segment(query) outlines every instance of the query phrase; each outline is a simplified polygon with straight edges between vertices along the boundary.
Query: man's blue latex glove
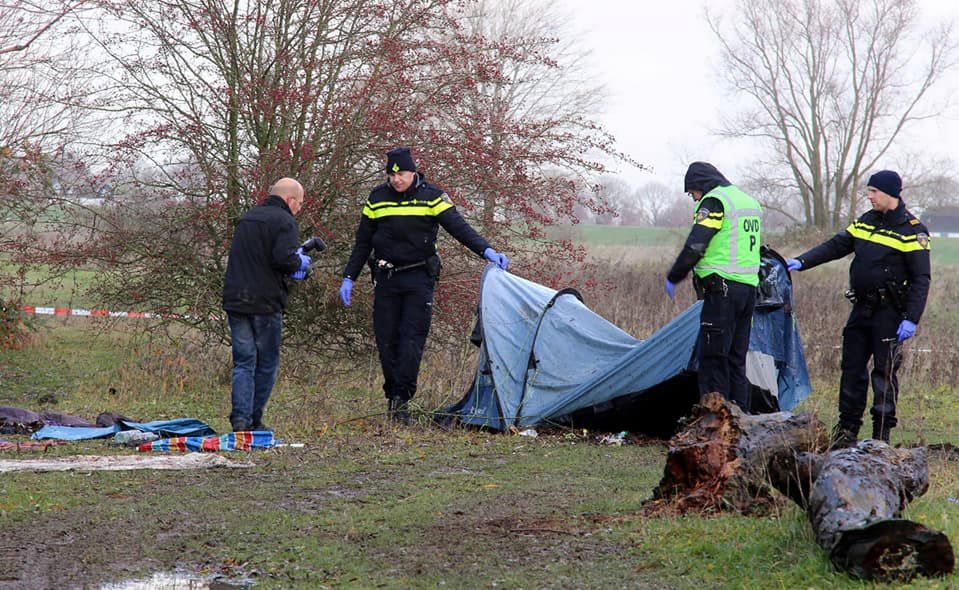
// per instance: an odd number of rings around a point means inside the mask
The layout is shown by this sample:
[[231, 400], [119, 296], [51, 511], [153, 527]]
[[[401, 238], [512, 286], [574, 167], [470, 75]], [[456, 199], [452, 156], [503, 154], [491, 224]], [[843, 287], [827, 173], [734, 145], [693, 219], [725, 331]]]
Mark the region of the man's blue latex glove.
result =
[[912, 337], [915, 333], [917, 325], [909, 320], [904, 319], [900, 324], [897, 331], [897, 337], [899, 342], [902, 342]]
[[483, 255], [487, 260], [499, 266], [503, 270], [507, 270], [509, 263], [507, 256], [498, 252], [491, 248], [485, 248]]
[[803, 265], [801, 261], [794, 258], [790, 258], [786, 260], [787, 270], [791, 272], [794, 271], [801, 270]]
[[342, 301], [345, 306], [351, 306], [351, 292], [353, 284], [352, 279], [348, 278], [344, 278], [339, 291], [340, 296]]
[[300, 266], [296, 272], [306, 271], [309, 267], [312, 261], [311, 257], [303, 253], [302, 248], [298, 248], [294, 253], [300, 258]]
[[307, 278], [307, 270], [299, 270], [289, 274], [290, 278], [297, 281], [301, 281]]
[[676, 285], [667, 278], [665, 281], [665, 289], [667, 294], [671, 300], [675, 298], [674, 290]]

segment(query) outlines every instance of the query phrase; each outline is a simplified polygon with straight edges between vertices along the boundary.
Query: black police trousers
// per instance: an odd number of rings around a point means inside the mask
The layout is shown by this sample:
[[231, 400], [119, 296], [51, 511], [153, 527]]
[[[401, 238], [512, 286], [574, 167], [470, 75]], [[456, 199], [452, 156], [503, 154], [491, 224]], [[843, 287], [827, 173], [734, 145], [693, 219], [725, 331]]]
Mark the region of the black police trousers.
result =
[[[887, 431], [897, 425], [896, 406], [898, 394], [898, 382], [896, 374], [900, 365], [900, 344], [897, 338], [897, 329], [902, 320], [901, 314], [887, 303], [873, 309], [858, 301], [853, 307], [843, 332], [839, 403], [840, 425], [858, 434], [867, 400], [869, 382], [871, 377], [874, 399], [871, 412], [875, 432]], [[871, 356], [873, 363], [872, 372], [868, 372], [867, 365]]]
[[697, 345], [699, 363], [698, 384], [700, 397], [712, 392], [718, 392], [745, 411], [750, 412], [749, 384], [746, 376], [746, 364], [756, 287], [729, 280], [721, 280], [717, 278], [705, 290], [700, 319], [700, 328]]
[[404, 401], [411, 399], [416, 391], [418, 374], [424, 346], [430, 329], [435, 281], [422, 267], [393, 273], [378, 273], [374, 294], [374, 332], [384, 379], [384, 393], [387, 398], [397, 398]]

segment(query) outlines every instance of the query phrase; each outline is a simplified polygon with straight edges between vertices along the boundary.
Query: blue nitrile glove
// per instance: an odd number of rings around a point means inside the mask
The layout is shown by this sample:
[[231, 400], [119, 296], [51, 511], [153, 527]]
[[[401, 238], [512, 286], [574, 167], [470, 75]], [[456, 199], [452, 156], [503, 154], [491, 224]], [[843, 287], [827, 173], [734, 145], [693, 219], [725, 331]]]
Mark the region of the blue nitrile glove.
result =
[[667, 278], [665, 281], [665, 289], [667, 294], [671, 300], [676, 296], [674, 294], [675, 284], [673, 283]]
[[902, 342], [912, 337], [915, 333], [917, 326], [916, 324], [909, 320], [903, 319], [899, 326], [897, 332], [898, 341]]
[[353, 284], [353, 280], [347, 277], [343, 279], [339, 292], [342, 301], [345, 306], [351, 306], [351, 292]]
[[799, 259], [792, 258], [786, 259], [787, 270], [791, 272], [794, 271], [801, 270], [803, 265]]
[[308, 271], [304, 270], [299, 270], [289, 274], [290, 278], [297, 281], [301, 281], [306, 279]]
[[507, 256], [494, 250], [490, 246], [484, 250], [483, 256], [489, 261], [499, 266], [503, 270], [507, 270], [509, 263]]
[[300, 258], [300, 266], [297, 272], [306, 271], [309, 267], [312, 261], [311, 257], [303, 253], [302, 248], [298, 248], [294, 253]]

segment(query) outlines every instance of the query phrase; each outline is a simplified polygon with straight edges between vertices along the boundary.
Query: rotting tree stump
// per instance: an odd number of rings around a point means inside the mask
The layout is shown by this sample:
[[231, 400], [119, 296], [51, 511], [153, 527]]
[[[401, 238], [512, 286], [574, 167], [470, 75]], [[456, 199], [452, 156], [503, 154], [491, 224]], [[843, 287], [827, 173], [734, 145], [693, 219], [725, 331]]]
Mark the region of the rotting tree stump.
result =
[[708, 394], [696, 405], [685, 428], [671, 439], [663, 478], [655, 490], [653, 502], [683, 512], [729, 509], [748, 514], [775, 501], [767, 472], [768, 466], [775, 456], [794, 457], [797, 452], [812, 451], [825, 446], [826, 434], [823, 424], [810, 414], [773, 413], [753, 416], [744, 413], [736, 406], [727, 402], [718, 394]]
[[710, 394], [695, 406], [685, 428], [670, 440], [664, 475], [649, 505], [653, 512], [670, 509], [684, 513], [732, 509], [745, 515], [773, 503], [776, 489], [806, 510], [818, 544], [827, 552], [834, 566], [855, 576], [876, 581], [907, 581], [918, 575], [935, 576], [953, 572], [955, 558], [949, 539], [942, 533], [900, 517], [907, 504], [928, 490], [928, 472], [924, 449], [895, 449], [879, 441], [863, 441], [853, 448], [826, 451], [827, 437], [823, 424], [811, 414], [776, 413], [752, 416], [744, 413], [717, 394]]
[[792, 467], [782, 464], [769, 470], [773, 484], [806, 509], [817, 542], [827, 553], [836, 568], [861, 578], [880, 581], [907, 581], [918, 575], [935, 576], [948, 574], [954, 570], [954, 554], [948, 536], [901, 517], [901, 513], [910, 501], [926, 492], [929, 486], [925, 449], [895, 449], [880, 441], [865, 440], [852, 447], [822, 454], [802, 453], [795, 456]]

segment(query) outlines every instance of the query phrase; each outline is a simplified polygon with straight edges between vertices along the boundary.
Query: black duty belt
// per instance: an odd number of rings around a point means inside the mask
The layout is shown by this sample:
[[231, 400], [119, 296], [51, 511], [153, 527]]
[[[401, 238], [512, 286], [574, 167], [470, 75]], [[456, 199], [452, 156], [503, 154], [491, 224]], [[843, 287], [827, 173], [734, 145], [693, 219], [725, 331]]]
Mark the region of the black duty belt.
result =
[[904, 293], [899, 293], [892, 289], [883, 288], [879, 288], [874, 290], [863, 293], [855, 291], [851, 289], [845, 291], [844, 295], [850, 302], [862, 304], [868, 309], [875, 310], [886, 305], [890, 306], [901, 312], [904, 308]]
[[393, 273], [405, 271], [426, 266], [426, 260], [404, 265], [395, 265], [387, 260], [379, 259], [375, 261], [375, 266], [378, 272], [385, 274], [387, 278], [391, 277]]

